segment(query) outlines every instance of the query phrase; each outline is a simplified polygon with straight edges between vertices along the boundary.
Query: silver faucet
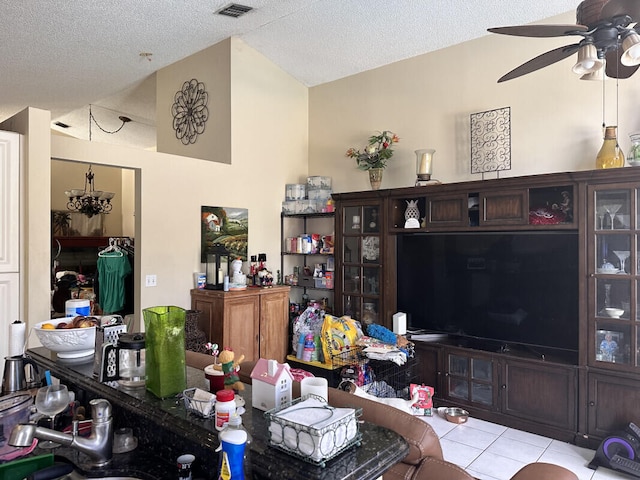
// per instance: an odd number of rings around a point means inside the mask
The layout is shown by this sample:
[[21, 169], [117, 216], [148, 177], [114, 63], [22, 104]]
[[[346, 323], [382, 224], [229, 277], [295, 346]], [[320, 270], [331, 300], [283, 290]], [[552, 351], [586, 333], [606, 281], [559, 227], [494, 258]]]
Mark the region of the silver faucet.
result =
[[23, 447], [30, 446], [35, 438], [50, 440], [83, 453], [89, 457], [91, 466], [100, 467], [109, 463], [112, 458], [113, 432], [112, 405], [105, 399], [95, 399], [90, 401], [92, 412], [92, 425], [89, 437], [81, 437], [77, 433], [69, 434], [38, 426], [34, 424], [19, 424], [14, 427], [10, 435], [8, 442], [10, 446]]

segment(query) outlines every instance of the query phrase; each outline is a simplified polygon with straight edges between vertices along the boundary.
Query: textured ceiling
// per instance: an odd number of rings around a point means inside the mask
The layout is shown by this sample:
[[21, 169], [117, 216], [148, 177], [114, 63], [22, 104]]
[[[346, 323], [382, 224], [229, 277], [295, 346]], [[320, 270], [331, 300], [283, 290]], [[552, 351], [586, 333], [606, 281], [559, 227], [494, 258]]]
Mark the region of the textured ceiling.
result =
[[[107, 131], [119, 127], [118, 115], [126, 115], [134, 120], [117, 135], [109, 136], [113, 143], [135, 144], [146, 149], [155, 147], [155, 71], [232, 36], [237, 36], [307, 86], [313, 86], [486, 35], [489, 27], [529, 23], [574, 10], [580, 0], [547, 0], [543, 2], [515, 0], [241, 0], [237, 2], [255, 9], [237, 20], [214, 13], [231, 2], [214, 0], [111, 0], [104, 2], [81, 0], [7, 0], [3, 5], [0, 23], [0, 121], [29, 106], [52, 111], [52, 120], [72, 125], [65, 133], [82, 138], [89, 136], [88, 105], [92, 105], [93, 115]], [[100, 134], [94, 125], [92, 134]], [[140, 53], [152, 53], [149, 58]]]

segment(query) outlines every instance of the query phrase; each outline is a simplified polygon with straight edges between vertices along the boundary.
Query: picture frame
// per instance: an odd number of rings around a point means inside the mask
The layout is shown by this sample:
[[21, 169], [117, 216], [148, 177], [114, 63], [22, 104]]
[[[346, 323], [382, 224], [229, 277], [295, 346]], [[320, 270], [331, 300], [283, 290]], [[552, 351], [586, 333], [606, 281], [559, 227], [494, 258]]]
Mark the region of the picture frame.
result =
[[202, 206], [200, 214], [201, 238], [201, 263], [207, 263], [206, 254], [215, 244], [224, 246], [227, 250], [231, 259], [239, 258], [243, 261], [247, 261], [248, 243], [248, 209], [229, 207], [222, 207]]

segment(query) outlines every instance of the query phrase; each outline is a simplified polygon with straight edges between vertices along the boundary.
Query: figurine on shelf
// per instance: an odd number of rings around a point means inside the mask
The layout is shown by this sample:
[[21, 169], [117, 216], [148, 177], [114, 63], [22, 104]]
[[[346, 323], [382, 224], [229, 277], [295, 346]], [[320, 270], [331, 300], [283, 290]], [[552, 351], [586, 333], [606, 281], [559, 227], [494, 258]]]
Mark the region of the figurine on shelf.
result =
[[219, 355], [220, 364], [213, 364], [213, 369], [224, 372], [224, 388], [229, 390], [230, 389], [240, 391], [244, 390], [244, 386], [240, 380], [237, 372], [238, 372], [240, 363], [245, 359], [244, 355], [241, 355], [236, 361], [234, 352], [227, 346]]
[[232, 270], [232, 280], [233, 284], [238, 285], [246, 285], [246, 275], [241, 271], [243, 263], [241, 259], [239, 258], [231, 262]]

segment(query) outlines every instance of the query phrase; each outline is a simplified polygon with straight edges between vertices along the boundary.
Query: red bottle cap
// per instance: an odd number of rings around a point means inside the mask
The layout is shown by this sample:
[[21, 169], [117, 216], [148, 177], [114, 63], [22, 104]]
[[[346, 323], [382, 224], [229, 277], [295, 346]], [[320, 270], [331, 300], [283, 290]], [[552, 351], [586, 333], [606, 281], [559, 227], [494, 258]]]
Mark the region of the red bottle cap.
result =
[[221, 390], [216, 393], [216, 401], [220, 402], [224, 402], [233, 401], [235, 397], [235, 394], [233, 390], [229, 390], [225, 389], [226, 390]]

